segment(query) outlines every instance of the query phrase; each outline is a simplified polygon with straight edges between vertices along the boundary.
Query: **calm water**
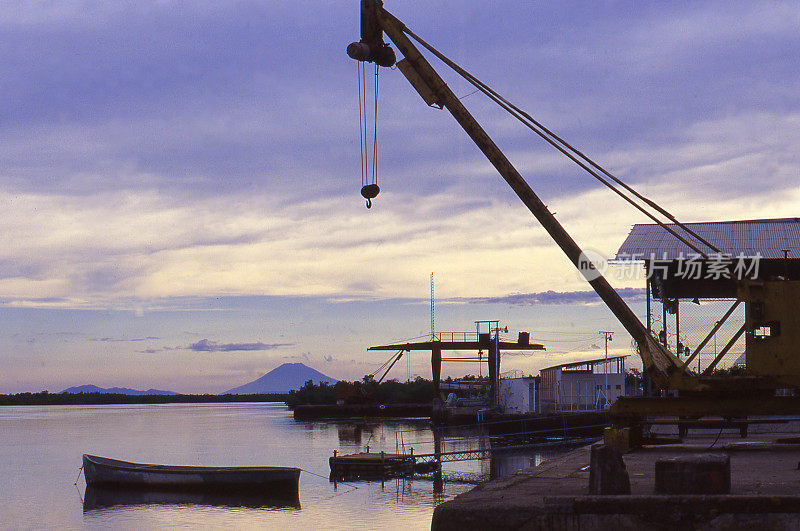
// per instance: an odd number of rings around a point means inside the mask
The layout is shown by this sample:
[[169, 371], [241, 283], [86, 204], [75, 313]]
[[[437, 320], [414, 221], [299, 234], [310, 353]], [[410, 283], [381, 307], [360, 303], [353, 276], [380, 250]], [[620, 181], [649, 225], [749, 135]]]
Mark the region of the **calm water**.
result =
[[[429, 529], [434, 506], [474, 487], [464, 481], [513, 472], [541, 461], [542, 455], [515, 455], [493, 460], [444, 463], [442, 493], [430, 479], [396, 480], [334, 484], [329, 481], [328, 458], [334, 449], [346, 454], [363, 449], [368, 444], [371, 450], [393, 452], [402, 443], [420, 453], [433, 451], [433, 434], [426, 422], [396, 421], [358, 423], [340, 422], [296, 422], [283, 404], [174, 404], [164, 405], [66, 406], [0, 406], [0, 528], [22, 529], [45, 528], [76, 529], [220, 528], [347, 529]], [[181, 503], [144, 503], [84, 511], [85, 484], [82, 475], [75, 486], [83, 452], [131, 461], [172, 464], [241, 466], [254, 465], [292, 466], [302, 468], [300, 483], [300, 507], [235, 507]], [[445, 451], [479, 444], [447, 438], [444, 442]]]

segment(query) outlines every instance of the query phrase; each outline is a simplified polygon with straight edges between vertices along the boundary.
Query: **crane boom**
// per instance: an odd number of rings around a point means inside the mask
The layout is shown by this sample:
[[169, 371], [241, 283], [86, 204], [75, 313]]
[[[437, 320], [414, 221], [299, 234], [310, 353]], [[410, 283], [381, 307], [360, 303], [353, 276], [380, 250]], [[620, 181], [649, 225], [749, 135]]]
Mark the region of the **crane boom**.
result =
[[660, 385], [672, 388], [688, 388], [693, 386], [688, 371], [676, 356], [655, 341], [638, 318], [586, 256], [580, 248], [494, 142], [414, 45], [405, 33], [403, 23], [383, 8], [381, 0], [362, 0], [362, 12], [374, 13], [378, 25], [403, 55], [410, 66], [460, 125], [574, 265], [580, 271], [595, 291], [635, 341], [645, 368]]

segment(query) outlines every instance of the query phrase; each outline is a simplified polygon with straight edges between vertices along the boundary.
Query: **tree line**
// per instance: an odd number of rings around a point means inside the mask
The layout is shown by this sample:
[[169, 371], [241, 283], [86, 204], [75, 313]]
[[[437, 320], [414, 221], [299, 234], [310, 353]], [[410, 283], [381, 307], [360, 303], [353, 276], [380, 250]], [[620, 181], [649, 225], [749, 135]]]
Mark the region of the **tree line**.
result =
[[155, 404], [178, 403], [210, 403], [251, 402], [285, 402], [288, 398], [288, 394], [230, 394], [218, 395], [210, 394], [194, 395], [188, 394], [166, 395], [130, 395], [118, 393], [103, 393], [99, 392], [81, 393], [51, 393], [45, 391], [36, 393], [0, 394], [0, 405], [92, 405], [115, 404]]
[[340, 400], [346, 404], [369, 403], [390, 403], [394, 404], [429, 403], [433, 400], [433, 381], [419, 377], [407, 382], [392, 380], [377, 383], [372, 375], [367, 375], [360, 381], [340, 381], [333, 385], [323, 382], [316, 384], [311, 380], [307, 381], [300, 389], [290, 391], [285, 403], [291, 407], [303, 405], [335, 404]]

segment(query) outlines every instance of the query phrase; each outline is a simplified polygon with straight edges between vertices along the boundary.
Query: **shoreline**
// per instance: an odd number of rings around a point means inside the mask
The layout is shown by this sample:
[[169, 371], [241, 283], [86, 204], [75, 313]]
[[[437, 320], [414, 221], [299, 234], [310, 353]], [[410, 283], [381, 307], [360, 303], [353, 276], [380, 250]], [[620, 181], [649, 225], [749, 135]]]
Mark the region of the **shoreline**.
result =
[[130, 395], [118, 393], [51, 393], [45, 391], [37, 393], [0, 394], [0, 406], [55, 405], [153, 404], [180, 403], [224, 403], [247, 402], [276, 402], [285, 404], [288, 394], [226, 394], [222, 395], [204, 394], [200, 395], [188, 394], [153, 395]]

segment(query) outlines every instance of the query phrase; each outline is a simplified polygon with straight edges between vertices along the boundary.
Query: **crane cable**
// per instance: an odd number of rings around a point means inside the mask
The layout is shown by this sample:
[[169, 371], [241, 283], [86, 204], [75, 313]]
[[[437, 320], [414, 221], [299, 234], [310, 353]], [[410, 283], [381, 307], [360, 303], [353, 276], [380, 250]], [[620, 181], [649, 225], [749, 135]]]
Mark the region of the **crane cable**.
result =
[[377, 184], [378, 168], [378, 136], [377, 132], [378, 110], [379, 80], [379, 67], [376, 63], [375, 68], [374, 93], [374, 104], [373, 127], [373, 153], [372, 176], [372, 180], [370, 184]]
[[364, 122], [366, 118], [366, 111], [365, 111], [367, 95], [364, 85], [364, 64], [360, 61], [356, 61], [356, 65], [358, 69], [358, 145], [361, 156], [361, 186], [365, 186], [367, 177], [366, 154], [364, 153], [366, 146], [364, 136], [366, 129]]
[[369, 156], [369, 121], [368, 117], [366, 73], [365, 62], [357, 60], [358, 70], [359, 100], [359, 123], [362, 197], [365, 196], [367, 209], [371, 208], [371, 200], [377, 195], [378, 185], [378, 133], [377, 129], [378, 113], [379, 65], [375, 64], [374, 97], [372, 139], [372, 160], [370, 165]]
[[378, 384], [386, 377], [393, 366], [402, 358], [403, 354], [407, 350], [401, 349], [395, 353], [385, 362], [377, 369], [370, 374], [373, 378], [380, 372], [384, 369], [386, 369], [383, 375], [377, 381]]
[[360, 147], [361, 169], [361, 183], [362, 187], [366, 185], [367, 173], [366, 138], [365, 139], [366, 125], [366, 95], [364, 65], [362, 61], [357, 61], [358, 75], [358, 87], [359, 91], [358, 95], [359, 111], [359, 131], [360, 137], [359, 141]]
[[405, 351], [405, 349], [401, 349], [396, 352], [380, 366], [371, 373], [370, 374], [371, 376], [375, 376], [384, 369], [391, 363], [400, 355]]
[[438, 58], [522, 123], [626, 201], [700, 255], [708, 260], [708, 255], [675, 231], [642, 206], [626, 195], [613, 184], [588, 166], [591, 166], [615, 182], [648, 206], [659, 212], [702, 244], [721, 255], [723, 253], [719, 249], [684, 224], [680, 222], [664, 208], [639, 193], [602, 167], [576, 148], [526, 113], [508, 101], [490, 87], [476, 78], [403, 25], [403, 31], [432, 53]]

